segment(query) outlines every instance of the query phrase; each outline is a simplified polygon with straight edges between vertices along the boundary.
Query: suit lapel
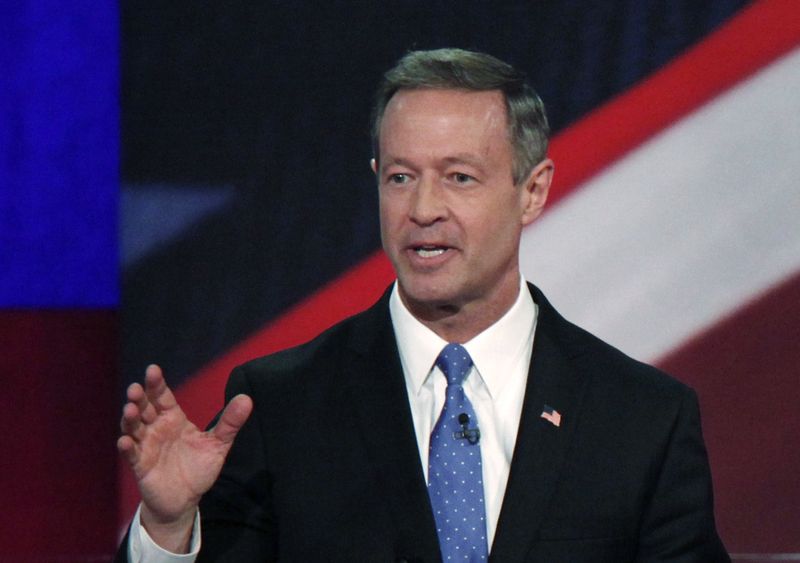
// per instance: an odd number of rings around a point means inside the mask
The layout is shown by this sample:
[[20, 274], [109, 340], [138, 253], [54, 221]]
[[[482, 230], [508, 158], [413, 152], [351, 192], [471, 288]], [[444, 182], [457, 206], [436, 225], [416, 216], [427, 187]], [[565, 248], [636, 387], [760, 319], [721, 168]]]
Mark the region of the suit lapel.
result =
[[412, 559], [439, 561], [440, 556], [435, 526], [420, 461], [405, 384], [389, 313], [387, 292], [383, 299], [365, 315], [353, 332], [350, 360], [344, 369], [349, 371], [346, 380], [351, 382], [350, 398], [358, 416], [360, 429], [380, 491], [375, 492], [385, 497], [387, 508], [393, 517], [397, 539], [396, 551]]
[[[564, 349], [563, 340], [558, 333], [564, 322], [537, 289], [531, 288], [539, 310], [534, 344], [519, 429], [504, 499], [491, 552], [491, 560], [506, 562], [522, 561], [537, 535], [539, 527], [546, 515], [547, 506], [555, 487], [571, 437], [577, 424], [585, 380], [575, 372]], [[541, 416], [546, 404], [562, 415], [559, 426]]]

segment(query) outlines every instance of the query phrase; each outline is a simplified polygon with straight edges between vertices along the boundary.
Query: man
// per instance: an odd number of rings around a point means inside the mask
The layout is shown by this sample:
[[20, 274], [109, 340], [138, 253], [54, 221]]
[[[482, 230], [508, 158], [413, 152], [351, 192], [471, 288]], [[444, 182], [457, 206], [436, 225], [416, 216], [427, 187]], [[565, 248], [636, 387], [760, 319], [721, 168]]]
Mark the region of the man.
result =
[[197, 561], [480, 561], [515, 562], [730, 561], [715, 531], [709, 471], [694, 392], [655, 369], [632, 360], [561, 318], [538, 290], [522, 281], [517, 264], [521, 231], [541, 214], [553, 174], [553, 164], [546, 156], [547, 123], [541, 101], [512, 67], [487, 55], [450, 49], [410, 53], [388, 72], [379, 91], [374, 118], [374, 169], [379, 185], [382, 241], [399, 279], [375, 306], [327, 331], [304, 346], [245, 364], [233, 372], [226, 391], [228, 405], [205, 434], [186, 420], [156, 365], [147, 369], [145, 386], [130, 386], [118, 446], [136, 474], [143, 501], [119, 558], [173, 557], [164, 552], [197, 554]]

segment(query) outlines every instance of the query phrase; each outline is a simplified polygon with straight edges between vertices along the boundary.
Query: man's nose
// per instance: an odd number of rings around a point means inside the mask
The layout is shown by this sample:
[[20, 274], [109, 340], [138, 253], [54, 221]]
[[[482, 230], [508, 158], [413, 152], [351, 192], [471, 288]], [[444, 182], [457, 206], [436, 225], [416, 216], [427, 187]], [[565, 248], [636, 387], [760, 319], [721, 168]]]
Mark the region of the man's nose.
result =
[[447, 207], [444, 198], [443, 188], [437, 179], [423, 176], [418, 183], [415, 189], [409, 212], [410, 219], [414, 222], [420, 225], [430, 225], [447, 217]]

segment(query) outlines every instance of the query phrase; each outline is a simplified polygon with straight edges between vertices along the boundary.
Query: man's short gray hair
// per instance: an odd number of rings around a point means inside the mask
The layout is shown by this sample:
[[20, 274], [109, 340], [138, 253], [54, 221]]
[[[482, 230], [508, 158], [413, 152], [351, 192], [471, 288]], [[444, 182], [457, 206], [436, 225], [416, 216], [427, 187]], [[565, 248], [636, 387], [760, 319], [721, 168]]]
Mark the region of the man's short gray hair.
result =
[[372, 145], [373, 155], [377, 162], [379, 155], [379, 138], [381, 123], [386, 107], [393, 95], [400, 90], [425, 89], [454, 89], [472, 91], [500, 90], [505, 100], [509, 138], [513, 149], [513, 164], [512, 175], [515, 185], [523, 182], [537, 164], [545, 158], [548, 142], [549, 128], [543, 103], [534, 90], [527, 84], [525, 75], [508, 64], [488, 54], [458, 49], [447, 49], [409, 52], [391, 69], [385, 74], [377, 92], [372, 117]]

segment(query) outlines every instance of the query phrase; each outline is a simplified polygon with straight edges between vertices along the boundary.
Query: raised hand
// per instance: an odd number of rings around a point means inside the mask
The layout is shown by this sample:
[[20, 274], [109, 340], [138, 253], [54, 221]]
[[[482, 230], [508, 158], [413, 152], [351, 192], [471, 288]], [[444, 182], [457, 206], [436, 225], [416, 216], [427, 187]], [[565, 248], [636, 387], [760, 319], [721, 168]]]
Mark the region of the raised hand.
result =
[[187, 549], [195, 513], [201, 496], [211, 487], [219, 474], [226, 456], [238, 431], [252, 412], [253, 402], [247, 395], [237, 395], [228, 403], [214, 428], [204, 432], [188, 420], [165, 381], [161, 369], [152, 364], [146, 370], [144, 387], [136, 382], [127, 389], [127, 402], [123, 408], [121, 423], [122, 434], [117, 443], [118, 448], [134, 472], [142, 499], [141, 522], [153, 540], [167, 550], [178, 553]]

